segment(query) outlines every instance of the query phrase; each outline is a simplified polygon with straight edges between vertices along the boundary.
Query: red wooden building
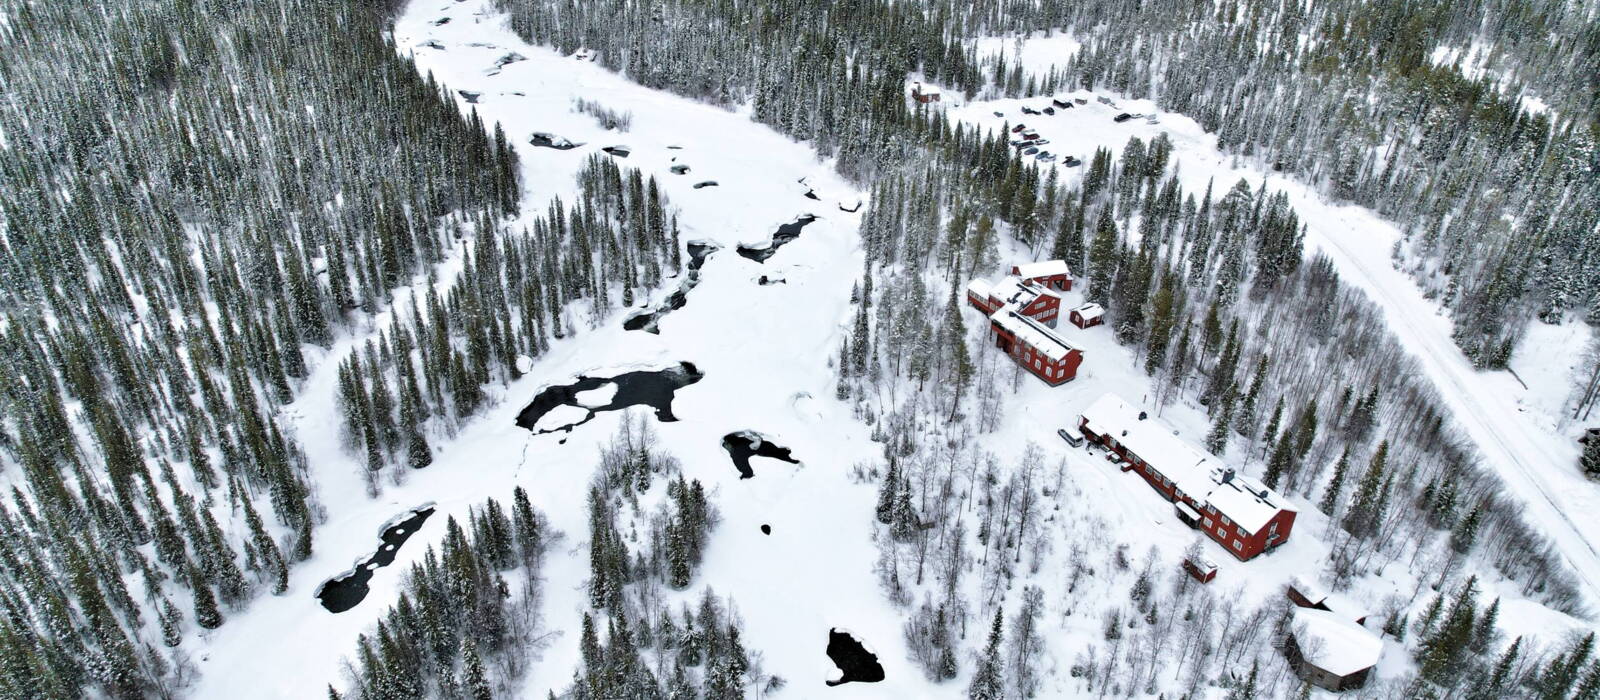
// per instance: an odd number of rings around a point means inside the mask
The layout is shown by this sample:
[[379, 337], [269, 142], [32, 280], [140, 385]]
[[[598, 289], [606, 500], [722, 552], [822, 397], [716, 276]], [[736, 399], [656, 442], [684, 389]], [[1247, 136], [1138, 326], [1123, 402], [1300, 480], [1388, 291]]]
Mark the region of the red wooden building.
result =
[[1180, 521], [1204, 532], [1239, 560], [1247, 560], [1286, 543], [1298, 512], [1279, 494], [1219, 463], [1207, 453], [1178, 438], [1171, 427], [1150, 417], [1114, 394], [1106, 393], [1081, 413], [1079, 428], [1087, 439], [1103, 444], [1124, 471], [1135, 471], [1172, 504]]
[[1099, 304], [1090, 302], [1072, 309], [1069, 314], [1069, 321], [1074, 325], [1082, 329], [1104, 324], [1105, 309]]
[[1071, 273], [1067, 264], [1059, 259], [1014, 265], [1011, 270], [1011, 275], [1019, 278], [1026, 282], [1033, 282], [1045, 287], [1061, 291], [1070, 291], [1072, 287]]
[[920, 82], [914, 82], [911, 92], [912, 98], [919, 103], [923, 103], [940, 102], [942, 95], [941, 91], [938, 87], [930, 85], [925, 85]]
[[992, 285], [982, 280], [973, 280], [967, 287], [968, 302], [988, 316], [995, 344], [1020, 365], [1052, 386], [1073, 380], [1083, 357], [1082, 350], [1059, 336], [1053, 329], [1058, 319], [1061, 300], [1055, 290], [1034, 282], [1012, 277], [1007, 277]]

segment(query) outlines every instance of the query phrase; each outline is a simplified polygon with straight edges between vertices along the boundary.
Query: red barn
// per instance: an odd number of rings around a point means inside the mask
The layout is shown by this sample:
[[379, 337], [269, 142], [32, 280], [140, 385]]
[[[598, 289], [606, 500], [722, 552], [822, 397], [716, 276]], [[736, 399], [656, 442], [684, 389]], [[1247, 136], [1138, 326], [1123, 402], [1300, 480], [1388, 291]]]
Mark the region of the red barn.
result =
[[1098, 303], [1086, 303], [1072, 310], [1069, 314], [1069, 321], [1074, 325], [1082, 329], [1102, 325], [1104, 321], [1105, 309]]
[[1050, 260], [1016, 265], [1011, 270], [1011, 274], [1027, 282], [1033, 282], [1045, 287], [1061, 291], [1069, 291], [1073, 288], [1070, 269], [1064, 261], [1058, 260]]
[[1286, 543], [1298, 512], [1282, 496], [1214, 460], [1210, 455], [1178, 438], [1170, 426], [1149, 417], [1119, 397], [1108, 392], [1081, 413], [1079, 428], [1086, 437], [1107, 447], [1125, 471], [1135, 471], [1173, 505], [1179, 519], [1190, 527], [1201, 530], [1240, 560], [1247, 560]]
[[1057, 335], [1053, 329], [1057, 322], [1061, 300], [1055, 291], [1040, 284], [1010, 276], [991, 286], [982, 280], [974, 280], [967, 286], [967, 298], [970, 303], [989, 317], [995, 344], [1020, 365], [1052, 386], [1073, 380], [1083, 357], [1083, 351]]
[[925, 85], [920, 82], [914, 82], [911, 93], [912, 97], [916, 102], [924, 104], [934, 102], [940, 102], [942, 95], [941, 91], [938, 87], [930, 85]]

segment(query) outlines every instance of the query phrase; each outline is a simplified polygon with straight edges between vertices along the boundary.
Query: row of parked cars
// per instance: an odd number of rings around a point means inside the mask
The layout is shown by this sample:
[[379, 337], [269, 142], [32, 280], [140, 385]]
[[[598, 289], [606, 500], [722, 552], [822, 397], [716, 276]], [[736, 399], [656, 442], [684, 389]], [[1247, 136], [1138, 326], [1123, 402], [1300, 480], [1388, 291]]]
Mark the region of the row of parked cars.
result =
[[[1011, 145], [1018, 150], [1022, 155], [1031, 156], [1042, 162], [1053, 162], [1059, 159], [1057, 155], [1042, 148], [1051, 142], [1030, 130], [1025, 124], [1018, 124], [1012, 128], [1012, 133], [1020, 138], [1011, 141]], [[1061, 162], [1068, 167], [1075, 167], [1081, 164], [1081, 160], [1068, 156]]]

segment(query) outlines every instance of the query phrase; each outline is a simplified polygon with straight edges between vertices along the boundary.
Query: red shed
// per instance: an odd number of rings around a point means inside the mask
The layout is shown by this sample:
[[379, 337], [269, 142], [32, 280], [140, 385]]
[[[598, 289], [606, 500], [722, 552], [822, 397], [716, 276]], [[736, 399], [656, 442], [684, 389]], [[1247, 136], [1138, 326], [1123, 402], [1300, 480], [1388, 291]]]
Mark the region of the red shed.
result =
[[1218, 569], [1217, 565], [1209, 559], [1204, 557], [1185, 558], [1182, 564], [1184, 570], [1201, 583], [1208, 583], [1215, 579]]
[[911, 93], [912, 97], [916, 102], [924, 104], [934, 102], [940, 102], [942, 94], [938, 87], [930, 85], [925, 85], [920, 82], [914, 82]]
[[1282, 545], [1289, 537], [1298, 511], [1286, 499], [1259, 483], [1214, 460], [1209, 454], [1180, 439], [1172, 428], [1140, 411], [1119, 397], [1108, 392], [1082, 412], [1079, 425], [1086, 438], [1104, 445], [1129, 470], [1139, 473], [1151, 487], [1173, 504], [1180, 521], [1204, 532], [1238, 559], [1247, 560]]
[[1071, 310], [1069, 314], [1069, 321], [1074, 325], [1083, 329], [1103, 324], [1105, 312], [1104, 308], [1096, 303], [1087, 303]]

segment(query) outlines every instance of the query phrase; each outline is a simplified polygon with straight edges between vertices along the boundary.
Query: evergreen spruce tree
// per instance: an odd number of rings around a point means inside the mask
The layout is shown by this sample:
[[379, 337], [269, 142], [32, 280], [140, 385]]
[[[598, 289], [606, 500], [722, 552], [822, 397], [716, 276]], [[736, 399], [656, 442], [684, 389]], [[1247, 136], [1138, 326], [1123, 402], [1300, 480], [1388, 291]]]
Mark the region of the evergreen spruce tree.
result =
[[1592, 479], [1600, 479], [1600, 437], [1591, 437], [1587, 442], [1581, 454], [1580, 465], [1584, 474]]
[[1342, 492], [1349, 464], [1349, 449], [1346, 445], [1334, 467], [1334, 473], [1324, 491], [1324, 495], [1319, 503], [1318, 508], [1331, 519], [1333, 518]]
[[1348, 533], [1359, 538], [1364, 538], [1373, 534], [1381, 517], [1380, 500], [1382, 496], [1382, 485], [1385, 480], [1385, 465], [1388, 449], [1388, 441], [1383, 441], [1379, 445], [1359, 483], [1348, 510], [1341, 524]]
[[888, 460], [887, 470], [880, 487], [875, 513], [878, 521], [883, 524], [889, 524], [893, 522], [896, 499], [900, 491], [898, 467], [898, 460], [891, 456]]
[[1004, 696], [1005, 683], [1003, 675], [1004, 667], [1001, 657], [1002, 624], [1002, 611], [997, 607], [984, 650], [978, 660], [968, 691], [968, 700], [1001, 700]]
[[492, 700], [493, 696], [485, 668], [478, 653], [476, 643], [469, 637], [464, 640], [462, 647], [462, 678], [460, 684], [466, 696], [472, 700]]

